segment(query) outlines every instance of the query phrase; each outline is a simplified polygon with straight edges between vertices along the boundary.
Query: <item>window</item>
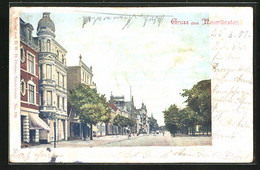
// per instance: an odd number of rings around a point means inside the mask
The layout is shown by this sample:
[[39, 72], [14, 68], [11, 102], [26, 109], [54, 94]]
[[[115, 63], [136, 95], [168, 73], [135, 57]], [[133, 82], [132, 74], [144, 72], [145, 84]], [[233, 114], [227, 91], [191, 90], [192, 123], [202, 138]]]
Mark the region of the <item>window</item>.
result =
[[28, 71], [32, 74], [34, 74], [34, 58], [29, 52], [28, 54], [28, 68], [29, 70]]
[[59, 86], [60, 85], [59, 78], [59, 72], [57, 72], [57, 80], [56, 84]]
[[52, 91], [47, 91], [47, 105], [50, 106], [52, 105]]
[[52, 69], [51, 65], [47, 64], [46, 66], [47, 74], [47, 79], [52, 79]]
[[29, 103], [34, 103], [34, 86], [29, 84]]
[[61, 80], [61, 86], [64, 87], [64, 75], [62, 75]]
[[62, 56], [62, 63], [65, 64], [65, 59], [63, 53]]
[[26, 91], [25, 90], [25, 81], [23, 80], [21, 80], [21, 93], [24, 97]]
[[60, 55], [58, 49], [57, 52], [57, 58], [60, 59]]
[[64, 111], [65, 109], [65, 98], [63, 96], [62, 101], [62, 107]]
[[40, 65], [39, 68], [39, 79], [42, 79], [42, 65]]
[[51, 45], [50, 40], [47, 40], [47, 52], [50, 52], [51, 50]]
[[39, 40], [39, 46], [41, 52], [41, 40]]
[[60, 108], [60, 98], [58, 94], [57, 97], [57, 108]]
[[20, 51], [20, 59], [23, 64], [25, 61], [25, 53], [23, 48], [21, 48]]
[[28, 39], [31, 40], [32, 40], [32, 31], [28, 29]]
[[39, 93], [39, 104], [42, 105], [43, 105], [43, 92], [41, 90]]

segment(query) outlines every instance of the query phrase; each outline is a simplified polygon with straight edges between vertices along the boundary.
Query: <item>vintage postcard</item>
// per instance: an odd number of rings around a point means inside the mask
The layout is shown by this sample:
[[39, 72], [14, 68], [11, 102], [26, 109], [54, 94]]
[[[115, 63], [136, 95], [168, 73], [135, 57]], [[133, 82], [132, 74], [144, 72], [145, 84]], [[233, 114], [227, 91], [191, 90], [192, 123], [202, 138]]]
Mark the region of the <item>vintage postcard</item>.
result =
[[33, 7], [10, 7], [10, 19], [9, 108], [9, 159], [10, 163], [210, 163], [215, 162], [248, 163], [253, 162], [253, 7], [207, 7], [111, 8]]

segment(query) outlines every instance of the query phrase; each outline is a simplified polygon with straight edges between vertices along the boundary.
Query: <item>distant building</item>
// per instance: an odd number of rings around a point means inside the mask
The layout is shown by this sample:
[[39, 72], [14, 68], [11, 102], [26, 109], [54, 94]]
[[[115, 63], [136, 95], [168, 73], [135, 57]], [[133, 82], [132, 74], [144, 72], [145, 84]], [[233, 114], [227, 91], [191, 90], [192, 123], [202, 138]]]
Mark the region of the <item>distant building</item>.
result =
[[28, 23], [26, 23], [20, 18], [20, 66], [21, 78], [20, 76], [21, 82], [21, 141], [27, 143], [39, 142], [41, 140], [40, 135], [45, 131], [47, 134], [50, 128], [39, 116], [39, 105], [38, 90], [39, 92], [38, 85], [38, 56], [39, 48], [35, 42], [36, 38], [32, 36], [32, 32], [34, 29], [32, 25]]
[[[125, 101], [125, 100], [124, 96], [114, 96], [111, 94], [109, 102], [114, 104], [118, 109], [119, 114], [130, 119], [134, 120], [136, 123], [137, 116], [137, 111], [134, 105], [134, 101], [132, 96], [131, 99], [131, 101]], [[134, 125], [136, 126], [132, 127], [131, 128], [131, 132], [136, 133], [137, 131], [137, 124]], [[122, 130], [125, 132], [125, 129]]]
[[138, 114], [137, 118], [138, 116], [137, 120], [138, 124], [137, 126], [139, 131], [142, 132], [149, 133], [149, 127], [148, 118], [147, 109], [145, 105], [144, 104], [143, 102], [142, 105], [140, 109], [138, 109]]
[[[68, 91], [74, 89], [75, 89], [81, 84], [85, 84], [94, 89], [96, 88], [96, 84], [92, 81], [93, 76], [92, 67], [89, 68], [82, 60], [82, 56], [80, 54], [79, 59], [79, 65], [77, 66], [69, 66], [68, 69], [67, 73], [68, 79], [67, 78]], [[68, 118], [69, 116], [68, 123], [68, 137], [71, 139], [81, 139], [85, 138], [90, 137], [90, 127], [84, 123], [81, 122], [77, 113], [74, 112], [72, 107], [70, 103], [68, 101]]]
[[43, 17], [39, 20], [37, 28], [37, 35], [38, 37], [36, 41], [41, 50], [38, 52], [39, 62], [39, 90], [40, 116], [50, 127], [50, 133], [42, 134], [42, 138], [48, 142], [54, 141], [54, 137], [55, 133], [54, 129], [56, 125], [56, 140], [67, 140], [67, 76], [66, 55], [67, 51], [55, 40], [55, 26], [54, 22], [50, 19], [50, 13], [47, 12], [43, 13]]
[[119, 131], [118, 126], [114, 125], [114, 118], [119, 114], [119, 110], [113, 103], [109, 103], [109, 105], [111, 109], [111, 117], [110, 121], [108, 125], [108, 134], [106, 135], [115, 135], [119, 134]]

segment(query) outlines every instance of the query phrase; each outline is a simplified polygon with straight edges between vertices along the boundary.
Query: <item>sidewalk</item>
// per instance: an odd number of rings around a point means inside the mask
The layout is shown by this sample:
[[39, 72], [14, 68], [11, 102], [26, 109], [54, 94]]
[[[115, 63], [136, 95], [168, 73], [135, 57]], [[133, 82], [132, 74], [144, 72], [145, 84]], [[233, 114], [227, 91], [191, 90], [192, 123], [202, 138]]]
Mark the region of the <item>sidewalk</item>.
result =
[[[108, 144], [110, 143], [117, 142], [121, 141], [128, 140], [128, 136], [126, 135], [108, 135], [110, 136], [94, 137], [93, 136], [93, 140], [78, 140], [62, 141], [58, 141], [56, 144], [56, 148], [66, 148], [73, 147], [71, 148], [88, 147], [94, 147], [100, 145]], [[49, 147], [52, 148], [54, 147], [54, 143], [52, 141], [51, 144], [43, 144], [32, 146], [29, 147], [32, 148], [45, 148]], [[141, 137], [144, 135], [138, 135], [140, 136], [135, 135], [131, 135], [130, 140], [134, 138]]]

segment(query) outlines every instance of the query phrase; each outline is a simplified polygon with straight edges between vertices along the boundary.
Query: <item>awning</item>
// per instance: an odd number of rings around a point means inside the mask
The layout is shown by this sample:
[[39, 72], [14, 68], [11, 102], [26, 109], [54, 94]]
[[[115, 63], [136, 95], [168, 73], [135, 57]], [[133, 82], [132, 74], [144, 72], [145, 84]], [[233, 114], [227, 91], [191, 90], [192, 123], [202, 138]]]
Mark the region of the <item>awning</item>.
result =
[[30, 112], [29, 116], [30, 120], [30, 129], [41, 129], [50, 130], [50, 127], [37, 115], [35, 114], [31, 114]]

